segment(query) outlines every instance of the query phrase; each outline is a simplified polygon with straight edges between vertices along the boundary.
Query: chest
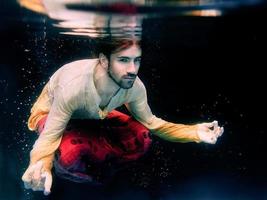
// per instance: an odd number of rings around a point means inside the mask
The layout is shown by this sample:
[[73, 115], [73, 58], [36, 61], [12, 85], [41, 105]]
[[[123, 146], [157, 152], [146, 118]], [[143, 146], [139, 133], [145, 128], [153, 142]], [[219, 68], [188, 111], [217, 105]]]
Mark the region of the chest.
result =
[[107, 107], [110, 103], [112, 99], [113, 98], [103, 98], [105, 99], [101, 99], [99, 106], [102, 110], [103, 109]]

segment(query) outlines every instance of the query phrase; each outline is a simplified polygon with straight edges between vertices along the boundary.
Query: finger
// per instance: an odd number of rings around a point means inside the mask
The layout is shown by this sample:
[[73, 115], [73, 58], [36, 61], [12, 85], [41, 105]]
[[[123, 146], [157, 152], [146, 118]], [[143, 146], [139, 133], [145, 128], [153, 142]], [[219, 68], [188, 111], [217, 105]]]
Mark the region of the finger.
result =
[[202, 123], [200, 124], [209, 128], [212, 128], [213, 126], [213, 122], [209, 122], [211, 123]]
[[44, 173], [42, 173], [41, 172], [40, 179], [36, 180], [33, 182], [32, 183], [32, 187], [31, 187], [33, 191], [44, 191], [45, 189], [45, 185], [44, 187], [45, 183], [45, 178], [46, 178]]
[[42, 161], [38, 161], [36, 164], [35, 169], [33, 175], [33, 181], [39, 181], [41, 177], [41, 172], [43, 165]]
[[29, 189], [32, 188], [32, 174], [34, 173], [35, 165], [31, 165], [33, 166], [28, 167], [28, 169], [27, 169], [22, 177], [22, 181], [23, 179], [25, 189]]
[[44, 171], [41, 175], [41, 179], [44, 183], [45, 182], [46, 176], [45, 172]]
[[49, 195], [51, 192], [52, 181], [52, 177], [51, 173], [45, 172], [45, 178], [44, 191], [44, 195]]
[[32, 187], [32, 190], [35, 191], [43, 191], [44, 189], [44, 185], [40, 183], [39, 184]]
[[209, 130], [207, 131], [206, 132], [206, 137], [207, 143], [214, 144], [216, 143], [217, 139], [217, 137], [214, 130], [207, 129]]
[[221, 127], [220, 129], [219, 136], [221, 136], [222, 135], [224, 131], [224, 127]]
[[217, 141], [217, 137], [211, 137], [211, 141], [210, 142], [211, 144], [215, 144]]
[[36, 183], [35, 181], [35, 183], [32, 187], [33, 190], [36, 191], [44, 191], [45, 189], [45, 180], [46, 178], [45, 173], [41, 173], [40, 178]]
[[216, 130], [218, 127], [218, 120], [217, 122], [216, 120], [212, 122], [213, 126], [213, 130]]
[[216, 127], [218, 128], [214, 129], [213, 133], [214, 132], [213, 134], [217, 137], [219, 137], [221, 131], [220, 127]]
[[[45, 188], [46, 175], [47, 177], [46, 172], [43, 172], [41, 175], [41, 182]], [[43, 188], [43, 190], [44, 190], [44, 189]]]
[[224, 128], [218, 127], [215, 131], [215, 133], [213, 133], [217, 136], [215, 137], [220, 137], [222, 135], [223, 129]]
[[25, 182], [30, 182], [32, 178], [32, 175], [34, 171], [35, 167], [35, 165], [31, 165], [33, 166], [29, 166], [27, 170], [25, 172], [22, 177], [22, 180]]

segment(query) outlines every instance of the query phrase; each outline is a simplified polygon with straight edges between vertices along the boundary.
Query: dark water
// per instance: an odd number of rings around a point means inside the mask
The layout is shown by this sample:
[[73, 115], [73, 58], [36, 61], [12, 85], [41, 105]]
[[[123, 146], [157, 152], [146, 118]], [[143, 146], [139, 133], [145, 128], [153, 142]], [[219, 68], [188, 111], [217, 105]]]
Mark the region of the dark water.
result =
[[225, 14], [218, 17], [176, 16], [145, 18], [141, 23], [143, 58], [139, 75], [147, 87], [149, 103], [153, 112], [158, 116], [170, 121], [182, 123], [191, 123], [216, 120], [225, 127], [225, 132], [215, 145], [189, 143], [185, 144], [166, 142], [155, 137], [150, 152], [141, 160], [128, 166], [120, 172], [106, 186], [96, 187], [64, 181], [55, 176], [51, 196], [45, 197], [39, 192], [32, 192], [24, 189], [21, 177], [28, 164], [29, 153], [36, 136], [27, 130], [26, 123], [31, 105], [39, 94], [42, 87], [52, 73], [60, 66], [71, 61], [94, 56], [95, 52], [96, 40], [92, 38], [58, 34], [48, 17], [19, 7], [15, 1], [2, 1], [0, 12], [1, 49], [0, 60], [0, 125], [0, 200], [22, 199], [145, 199], [160, 199], [164, 200], [187, 199], [267, 199], [266, 146], [266, 81], [264, 70], [266, 63], [266, 38], [265, 23], [267, 9], [264, 3], [232, 9]]

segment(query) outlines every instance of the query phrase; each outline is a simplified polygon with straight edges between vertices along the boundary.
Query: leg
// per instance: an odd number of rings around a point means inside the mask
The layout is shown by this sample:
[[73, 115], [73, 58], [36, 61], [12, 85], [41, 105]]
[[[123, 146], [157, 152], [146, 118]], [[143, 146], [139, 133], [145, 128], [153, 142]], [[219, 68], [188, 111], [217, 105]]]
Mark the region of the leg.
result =
[[[101, 180], [97, 179], [98, 176], [100, 179], [104, 179], [110, 175], [108, 167], [105, 163], [106, 161], [110, 161], [114, 158], [123, 153], [120, 149], [116, 147], [112, 147], [108, 142], [105, 137], [107, 130], [102, 123], [98, 120], [71, 120], [63, 134], [63, 136], [59, 147], [56, 153], [56, 157], [54, 161], [54, 165], [56, 174], [62, 178], [70, 180], [76, 182], [90, 182], [94, 184]], [[38, 123], [38, 129], [41, 134], [45, 124], [46, 118], [42, 118]]]
[[111, 132], [113, 135], [109, 134], [109, 137], [114, 139], [111, 142], [113, 145], [118, 146], [122, 149], [123, 153], [121, 156], [120, 162], [124, 162], [136, 160], [142, 156], [146, 153], [150, 146], [152, 141], [150, 137], [150, 133], [149, 130], [140, 123], [133, 118], [127, 115], [120, 112], [114, 110], [108, 115], [106, 120], [108, 121], [108, 127], [111, 127]]
[[[57, 174], [63, 178], [77, 182], [91, 182], [93, 179], [91, 175], [94, 174], [98, 174], [98, 170], [105, 172], [110, 165], [106, 163], [124, 163], [124, 162], [136, 160], [145, 154], [148, 149], [149, 149], [151, 142], [148, 129], [134, 119], [124, 114], [117, 111], [112, 111], [104, 121], [96, 120], [78, 120], [70, 122], [63, 134], [62, 141], [56, 154], [56, 158], [54, 164]], [[38, 122], [38, 129], [40, 133], [42, 131], [45, 123], [45, 117]]]

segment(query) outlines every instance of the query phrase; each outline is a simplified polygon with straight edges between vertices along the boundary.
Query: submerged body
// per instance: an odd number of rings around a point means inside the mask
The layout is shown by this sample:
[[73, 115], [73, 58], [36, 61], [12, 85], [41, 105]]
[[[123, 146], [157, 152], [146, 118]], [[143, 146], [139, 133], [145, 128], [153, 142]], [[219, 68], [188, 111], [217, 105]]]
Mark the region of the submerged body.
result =
[[113, 52], [108, 59], [104, 54], [100, 54], [99, 59], [92, 59], [76, 61], [68, 64], [60, 68], [51, 78], [44, 88], [40, 96], [32, 108], [28, 126], [32, 130], [37, 130], [39, 121], [47, 115], [47, 118], [44, 129], [35, 143], [30, 155], [30, 165], [22, 177], [26, 187], [35, 190], [44, 190], [47, 195], [50, 191], [52, 182], [51, 169], [53, 165], [54, 156], [56, 151], [60, 145], [64, 131], [68, 123], [71, 118], [84, 119], [94, 119], [99, 120], [104, 119], [116, 108], [124, 104], [137, 121], [138, 121], [152, 133], [166, 140], [174, 142], [202, 142], [215, 143], [217, 139], [222, 133], [223, 129], [217, 126], [217, 122], [192, 125], [185, 125], [168, 122], [153, 115], [147, 101], [146, 89], [142, 82], [137, 76], [140, 65], [141, 50], [136, 44], [131, 46], [117, 52]]

